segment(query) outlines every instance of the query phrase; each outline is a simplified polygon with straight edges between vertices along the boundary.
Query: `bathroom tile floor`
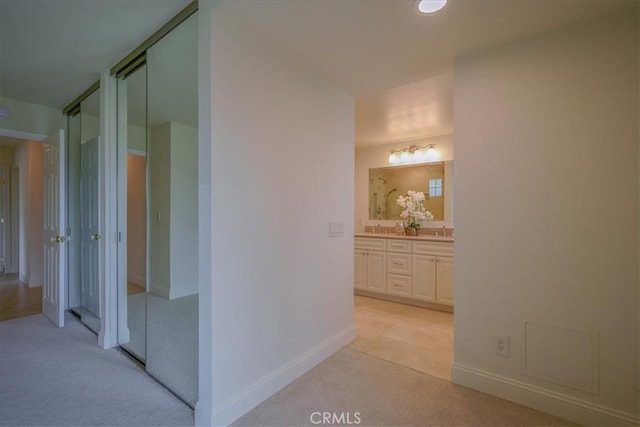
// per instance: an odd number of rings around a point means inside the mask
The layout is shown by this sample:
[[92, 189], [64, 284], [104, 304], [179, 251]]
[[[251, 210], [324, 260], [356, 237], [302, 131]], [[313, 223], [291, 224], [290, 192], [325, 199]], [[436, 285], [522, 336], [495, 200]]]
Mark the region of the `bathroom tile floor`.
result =
[[354, 295], [354, 320], [357, 332], [357, 338], [347, 346], [352, 349], [450, 381], [453, 356], [453, 314], [424, 308]]

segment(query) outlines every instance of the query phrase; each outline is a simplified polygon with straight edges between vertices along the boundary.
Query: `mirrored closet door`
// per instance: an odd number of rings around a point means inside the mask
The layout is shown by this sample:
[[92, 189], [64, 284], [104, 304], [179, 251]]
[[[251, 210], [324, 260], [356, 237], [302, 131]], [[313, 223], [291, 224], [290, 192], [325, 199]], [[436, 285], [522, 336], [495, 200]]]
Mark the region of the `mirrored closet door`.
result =
[[197, 17], [192, 15], [149, 48], [118, 75], [118, 114], [120, 230], [123, 234], [119, 259], [119, 344], [128, 352], [144, 364], [148, 373], [191, 406], [197, 402], [198, 378], [198, 206], [197, 158], [198, 154], [197, 89]]
[[144, 363], [146, 359], [146, 303], [147, 281], [147, 105], [147, 68], [143, 60], [131, 66], [121, 77], [118, 82], [118, 124], [119, 142], [122, 146], [122, 154], [119, 158], [119, 173], [124, 181], [119, 197], [125, 214], [119, 226], [121, 245], [126, 244], [126, 253], [120, 255], [121, 266], [119, 274], [119, 319], [122, 323], [119, 332], [119, 344], [134, 357]]
[[67, 169], [68, 201], [67, 209], [68, 223], [68, 306], [79, 317], [84, 324], [98, 334], [100, 322], [99, 261], [100, 247], [102, 237], [99, 228], [99, 207], [98, 203], [99, 179], [100, 97], [98, 88], [80, 102], [78, 107], [68, 114], [68, 130], [67, 135], [68, 165]]

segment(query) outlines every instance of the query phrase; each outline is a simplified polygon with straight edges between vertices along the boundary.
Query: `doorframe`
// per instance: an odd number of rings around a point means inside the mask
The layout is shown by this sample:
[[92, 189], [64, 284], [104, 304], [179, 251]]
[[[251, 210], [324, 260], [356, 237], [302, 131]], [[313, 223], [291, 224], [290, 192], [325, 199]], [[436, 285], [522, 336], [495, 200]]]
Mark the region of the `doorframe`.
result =
[[98, 345], [103, 348], [110, 348], [116, 346], [118, 341], [117, 314], [118, 254], [119, 244], [122, 236], [118, 229], [118, 203], [117, 192], [118, 188], [117, 159], [117, 82], [106, 69], [100, 76], [100, 112], [99, 169], [98, 173], [99, 185], [98, 211], [99, 219], [99, 229], [103, 231], [104, 238], [101, 239], [99, 276], [100, 284], [100, 330], [98, 334]]

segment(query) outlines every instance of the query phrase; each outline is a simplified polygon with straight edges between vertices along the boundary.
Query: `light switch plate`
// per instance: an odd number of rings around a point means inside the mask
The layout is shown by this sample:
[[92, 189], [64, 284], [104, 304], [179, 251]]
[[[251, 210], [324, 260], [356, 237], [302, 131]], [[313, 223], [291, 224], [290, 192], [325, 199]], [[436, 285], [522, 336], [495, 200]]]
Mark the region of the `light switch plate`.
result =
[[329, 237], [331, 238], [340, 237], [344, 235], [344, 223], [336, 222], [329, 222]]

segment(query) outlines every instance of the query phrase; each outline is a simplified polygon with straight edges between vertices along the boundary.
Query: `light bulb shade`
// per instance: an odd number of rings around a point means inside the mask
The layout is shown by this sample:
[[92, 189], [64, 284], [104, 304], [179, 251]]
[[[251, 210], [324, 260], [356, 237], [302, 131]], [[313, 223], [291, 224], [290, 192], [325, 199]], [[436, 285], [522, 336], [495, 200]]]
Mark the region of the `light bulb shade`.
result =
[[388, 162], [390, 164], [395, 164], [399, 163], [400, 160], [397, 154], [398, 153], [393, 152], [389, 155]]
[[440, 154], [435, 148], [431, 147], [429, 147], [426, 152], [425, 157], [426, 161], [435, 161], [440, 159]]
[[442, 9], [446, 4], [448, 0], [420, 0], [418, 3], [418, 9], [421, 13], [428, 14], [434, 13]]
[[403, 151], [400, 156], [400, 161], [404, 163], [410, 162], [411, 160], [411, 156], [409, 152], [405, 151]]
[[419, 162], [426, 160], [426, 156], [424, 151], [421, 149], [416, 149], [413, 154], [414, 161]]

